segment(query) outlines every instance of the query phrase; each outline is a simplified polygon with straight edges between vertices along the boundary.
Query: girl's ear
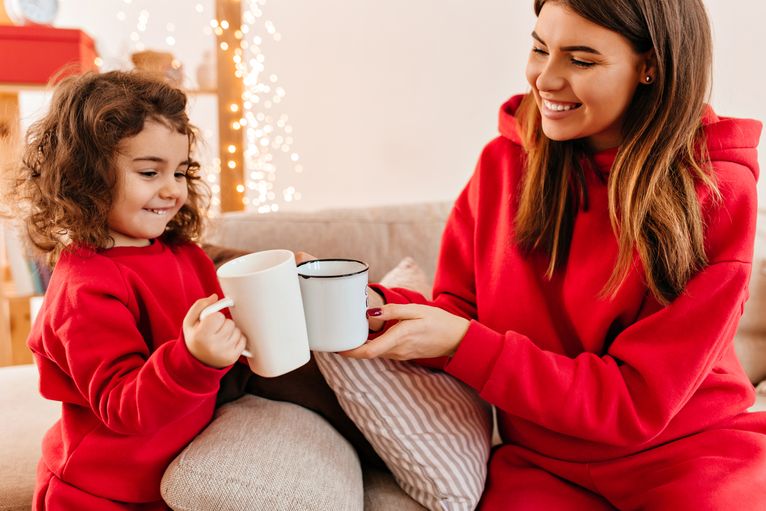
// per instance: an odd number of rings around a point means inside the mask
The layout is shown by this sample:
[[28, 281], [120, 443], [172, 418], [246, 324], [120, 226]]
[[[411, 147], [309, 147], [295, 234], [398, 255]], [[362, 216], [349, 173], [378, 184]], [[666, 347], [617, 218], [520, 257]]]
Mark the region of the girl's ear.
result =
[[643, 54], [643, 57], [641, 62], [640, 83], [647, 85], [652, 83], [655, 81], [657, 72], [657, 63], [655, 51], [653, 49]]

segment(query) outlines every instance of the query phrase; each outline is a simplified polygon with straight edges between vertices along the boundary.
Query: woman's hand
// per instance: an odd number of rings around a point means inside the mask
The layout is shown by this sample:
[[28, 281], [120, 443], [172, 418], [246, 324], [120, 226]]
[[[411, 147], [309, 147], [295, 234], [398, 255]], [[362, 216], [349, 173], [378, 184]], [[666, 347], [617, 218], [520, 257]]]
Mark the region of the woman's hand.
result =
[[[385, 304], [383, 297], [377, 292], [368, 286], [367, 289], [367, 295], [368, 299], [367, 301], [368, 311], [382, 308]], [[368, 327], [370, 331], [375, 332], [379, 331], [384, 327], [385, 321], [378, 316], [373, 316], [368, 313], [367, 317], [368, 321]]]
[[318, 258], [308, 253], [301, 251], [299, 251], [294, 253], [296, 261], [296, 264], [300, 264], [307, 261], [314, 260], [318, 259]]
[[470, 323], [467, 319], [452, 314], [437, 307], [415, 304], [390, 304], [368, 310], [368, 316], [384, 321], [391, 320], [400, 321], [380, 336], [355, 349], [340, 353], [346, 357], [366, 359], [380, 357], [401, 360], [452, 356], [465, 335]]

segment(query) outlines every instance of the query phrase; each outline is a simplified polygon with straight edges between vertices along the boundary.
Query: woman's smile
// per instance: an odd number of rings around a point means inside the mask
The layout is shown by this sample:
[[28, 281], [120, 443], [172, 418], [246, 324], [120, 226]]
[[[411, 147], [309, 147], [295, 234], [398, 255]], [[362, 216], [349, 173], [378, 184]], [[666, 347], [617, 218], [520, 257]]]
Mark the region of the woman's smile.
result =
[[542, 113], [546, 118], [554, 120], [560, 119], [568, 117], [570, 113], [578, 109], [582, 106], [582, 103], [570, 102], [562, 102], [545, 99], [541, 99], [542, 105]]

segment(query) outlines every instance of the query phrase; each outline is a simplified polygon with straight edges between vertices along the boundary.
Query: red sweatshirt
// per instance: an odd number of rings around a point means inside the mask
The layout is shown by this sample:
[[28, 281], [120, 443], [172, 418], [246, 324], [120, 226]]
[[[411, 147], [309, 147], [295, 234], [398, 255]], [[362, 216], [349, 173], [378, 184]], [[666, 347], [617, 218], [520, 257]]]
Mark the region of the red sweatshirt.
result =
[[40, 370], [40, 387], [43, 397], [62, 402], [62, 418], [45, 434], [42, 460], [52, 474], [66, 484], [104, 498], [134, 503], [160, 501], [160, 483], [164, 470], [171, 461], [212, 418], [219, 382], [226, 370], [213, 369], [196, 360], [187, 350], [181, 330], [182, 320], [193, 302], [220, 290], [212, 262], [198, 246], [187, 244], [173, 248], [156, 239], [149, 247], [119, 247], [97, 252], [82, 249], [63, 254], [56, 266], [42, 309], [28, 341]]
[[[639, 261], [614, 299], [597, 298], [616, 264], [617, 244], [608, 216], [607, 187], [590, 167], [587, 172], [588, 210], [577, 213], [567, 265], [550, 280], [544, 277], [548, 259], [524, 256], [514, 244], [515, 198], [522, 173], [524, 153], [514, 113], [522, 97], [515, 96], [500, 109], [500, 137], [487, 144], [474, 174], [455, 204], [444, 232], [432, 304], [472, 320], [468, 331], [445, 370], [478, 390], [483, 398], [498, 407], [502, 440], [519, 444], [549, 456], [567, 460], [596, 461], [628, 454], [705, 429], [732, 423], [754, 402], [754, 391], [736, 357], [732, 340], [745, 303], [752, 260], [756, 215], [757, 146], [762, 125], [756, 121], [718, 117], [709, 109], [703, 121], [715, 175], [724, 200], [716, 207], [707, 194], [701, 195], [709, 265], [690, 280], [684, 293], [667, 306], [660, 306], [646, 287]], [[415, 292], [382, 289], [388, 303], [427, 302]], [[597, 171], [608, 173], [617, 151], [613, 149], [594, 155]], [[761, 418], [766, 430], [766, 413]]]

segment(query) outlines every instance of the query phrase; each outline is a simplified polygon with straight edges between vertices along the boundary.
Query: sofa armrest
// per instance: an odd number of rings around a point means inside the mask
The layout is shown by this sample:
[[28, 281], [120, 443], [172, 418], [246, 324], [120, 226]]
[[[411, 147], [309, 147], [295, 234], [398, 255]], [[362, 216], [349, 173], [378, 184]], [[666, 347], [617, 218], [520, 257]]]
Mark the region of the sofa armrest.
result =
[[260, 509], [279, 510], [358, 510], [363, 508], [363, 484], [361, 467], [353, 447], [321, 417], [297, 405], [248, 395], [218, 409], [212, 423], [171, 463], [164, 475], [161, 488], [163, 497], [171, 508], [188, 511], [216, 509], [222, 510]]

